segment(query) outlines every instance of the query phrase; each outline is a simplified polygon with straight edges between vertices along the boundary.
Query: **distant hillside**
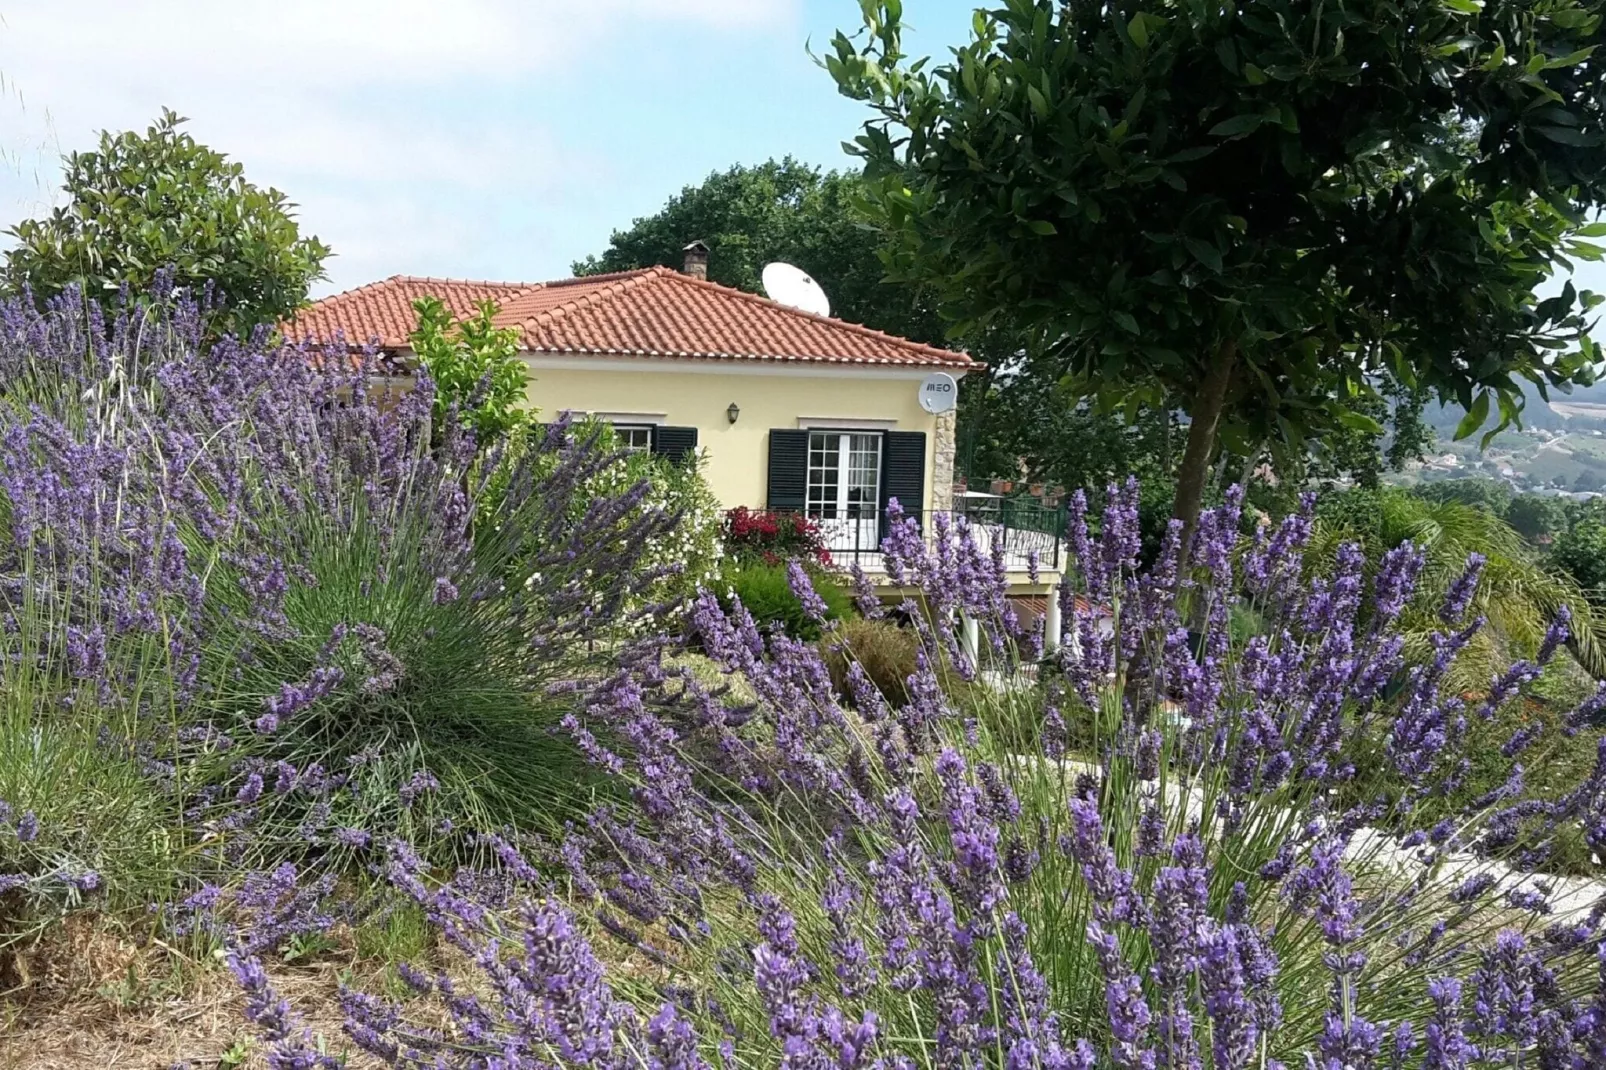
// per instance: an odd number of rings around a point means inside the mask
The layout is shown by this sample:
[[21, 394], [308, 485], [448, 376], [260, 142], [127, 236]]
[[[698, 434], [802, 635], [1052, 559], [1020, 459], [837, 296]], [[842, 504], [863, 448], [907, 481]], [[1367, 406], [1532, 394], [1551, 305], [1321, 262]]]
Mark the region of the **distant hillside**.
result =
[[[1526, 404], [1522, 417], [1523, 428], [1529, 430], [1587, 430], [1606, 429], [1606, 381], [1588, 387], [1575, 387], [1570, 394], [1551, 389], [1549, 405], [1532, 386], [1525, 392]], [[1451, 405], [1440, 407], [1429, 406], [1425, 418], [1438, 433], [1441, 440], [1448, 440], [1453, 434], [1466, 414], [1460, 405]]]
[[[1411, 483], [1480, 476], [1499, 479], [1518, 490], [1543, 491], [1597, 492], [1606, 487], [1606, 383], [1565, 393], [1552, 390], [1549, 404], [1533, 389], [1527, 390], [1521, 430], [1507, 429], [1495, 437], [1486, 450], [1481, 448], [1481, 433], [1457, 443], [1452, 438], [1465, 413], [1458, 405], [1430, 407], [1424, 417], [1437, 433], [1438, 443], [1430, 457], [1394, 478], [1396, 482]], [[1485, 424], [1485, 431], [1493, 427], [1492, 421]]]

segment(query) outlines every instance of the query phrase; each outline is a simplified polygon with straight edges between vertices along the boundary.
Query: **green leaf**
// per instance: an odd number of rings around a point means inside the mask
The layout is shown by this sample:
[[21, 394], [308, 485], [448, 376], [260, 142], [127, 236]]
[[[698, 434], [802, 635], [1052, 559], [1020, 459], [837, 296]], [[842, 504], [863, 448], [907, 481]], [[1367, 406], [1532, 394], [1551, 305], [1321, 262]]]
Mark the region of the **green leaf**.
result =
[[1195, 257], [1217, 274], [1221, 273], [1223, 266], [1223, 260], [1221, 252], [1212, 244], [1190, 237], [1184, 236], [1184, 244]]
[[1266, 121], [1264, 115], [1252, 114], [1244, 114], [1223, 121], [1210, 128], [1209, 135], [1227, 137], [1244, 135], [1258, 128]]
[[1257, 86], [1264, 84], [1267, 80], [1265, 72], [1259, 67], [1251, 63], [1245, 63], [1243, 67], [1243, 74], [1250, 85]]
[[1027, 226], [1033, 233], [1042, 236], [1051, 236], [1057, 234], [1058, 230], [1053, 223], [1047, 220], [1035, 219], [1028, 221]]
[[1588, 238], [1601, 237], [1606, 237], [1606, 222], [1599, 222], [1590, 224], [1584, 226], [1575, 231], [1576, 236]]
[[1550, 140], [1562, 144], [1577, 146], [1590, 146], [1598, 143], [1598, 138], [1576, 129], [1558, 126], [1537, 126], [1533, 129], [1540, 134]]
[[1490, 406], [1490, 394], [1485, 391], [1480, 393], [1456, 429], [1454, 436], [1455, 442], [1465, 439], [1481, 427], [1488, 417]]
[[1146, 47], [1148, 40], [1148, 31], [1146, 25], [1146, 17], [1143, 12], [1139, 12], [1130, 19], [1127, 28], [1128, 32], [1135, 45], [1140, 49]]
[[1550, 60], [1545, 64], [1545, 69], [1556, 69], [1575, 66], [1591, 56], [1595, 50], [1593, 45], [1563, 56]]
[[1050, 113], [1049, 103], [1045, 95], [1036, 86], [1028, 84], [1026, 88], [1028, 97], [1031, 105], [1038, 118], [1046, 120]]
[[1238, 64], [1232, 38], [1223, 37], [1217, 41], [1216, 48], [1217, 55], [1224, 67], [1232, 73], [1238, 73]]
[[1384, 428], [1378, 421], [1362, 413], [1351, 410], [1343, 409], [1336, 412], [1336, 418], [1340, 424], [1355, 430], [1374, 435], [1380, 435], [1384, 433]]
[[1118, 325], [1131, 334], [1136, 335], [1141, 333], [1137, 320], [1129, 312], [1117, 310], [1112, 312], [1111, 316]]

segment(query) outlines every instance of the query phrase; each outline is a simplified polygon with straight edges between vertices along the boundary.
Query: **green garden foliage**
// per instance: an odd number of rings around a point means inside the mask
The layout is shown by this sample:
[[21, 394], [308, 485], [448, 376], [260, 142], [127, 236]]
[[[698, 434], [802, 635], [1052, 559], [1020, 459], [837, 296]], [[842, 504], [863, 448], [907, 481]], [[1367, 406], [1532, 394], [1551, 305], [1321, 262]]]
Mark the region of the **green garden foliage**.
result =
[[1509, 484], [1494, 479], [1474, 477], [1427, 483], [1413, 489], [1413, 493], [1431, 502], [1454, 502], [1482, 509], [1498, 516], [1504, 516], [1515, 496]]
[[263, 189], [246, 180], [242, 165], [199, 143], [181, 128], [185, 119], [166, 109], [145, 134], [102, 132], [98, 151], [72, 153], [65, 160], [67, 203], [45, 218], [23, 221], [7, 232], [16, 242], [6, 256], [4, 278], [11, 290], [29, 287], [36, 298], [48, 298], [75, 284], [92, 299], [106, 303], [126, 287], [133, 294], [150, 293], [159, 273], [170, 269], [172, 287], [198, 297], [208, 294], [223, 305], [211, 315], [211, 326], [219, 333], [248, 334], [253, 328], [280, 322], [305, 302], [310, 284], [324, 278], [323, 264], [331, 251], [315, 237], [301, 236], [288, 198], [275, 188]]
[[1586, 516], [1579, 519], [1556, 540], [1551, 558], [1555, 565], [1567, 572], [1587, 594], [1592, 602], [1598, 606], [1606, 606], [1606, 523], [1594, 516]]
[[409, 337], [411, 347], [436, 383], [435, 416], [437, 428], [443, 425], [449, 411], [455, 410], [483, 445], [501, 438], [528, 419], [525, 411], [528, 371], [520, 355], [521, 332], [515, 327], [497, 327], [493, 321], [499, 306], [489, 299], [480, 303], [474, 315], [456, 321], [439, 298], [425, 297], [413, 302], [419, 324]]
[[1534, 494], [1522, 494], [1513, 498], [1503, 515], [1508, 524], [1526, 539], [1536, 540], [1546, 536], [1554, 536], [1567, 528], [1567, 510], [1562, 500], [1554, 496]]
[[[768, 564], [761, 561], [740, 563], [726, 572], [721, 586], [726, 593], [725, 603], [738, 599], [759, 626], [776, 629], [794, 638], [808, 640], [819, 639], [822, 630], [819, 623], [809, 617], [789, 583], [785, 564]], [[815, 589], [827, 606], [826, 621], [842, 620], [854, 615], [851, 595], [825, 572], [815, 571], [811, 575]]]

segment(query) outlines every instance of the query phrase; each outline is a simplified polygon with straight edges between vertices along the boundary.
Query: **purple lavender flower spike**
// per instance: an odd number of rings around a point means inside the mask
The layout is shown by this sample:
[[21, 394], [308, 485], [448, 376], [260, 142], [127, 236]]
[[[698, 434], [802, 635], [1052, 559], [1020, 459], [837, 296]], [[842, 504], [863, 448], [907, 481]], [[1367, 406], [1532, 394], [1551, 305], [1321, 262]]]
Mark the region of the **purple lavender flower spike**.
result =
[[278, 1070], [304, 1069], [309, 1070], [339, 1070], [344, 1060], [317, 1051], [305, 1026], [291, 1009], [289, 1003], [277, 994], [268, 979], [259, 958], [233, 951], [227, 958], [227, 965], [246, 994], [246, 1015], [269, 1046], [269, 1065]]
[[885, 615], [885, 610], [875, 590], [875, 585], [858, 561], [854, 561], [850, 567], [850, 573], [855, 603], [861, 615], [868, 619], [879, 619]]
[[810, 578], [796, 559], [788, 560], [786, 568], [789, 587], [801, 604], [806, 615], [817, 623], [823, 623], [830, 609], [816, 590]]
[[1451, 586], [1446, 594], [1445, 601], [1440, 611], [1440, 618], [1449, 625], [1456, 626], [1461, 623], [1476, 591], [1483, 569], [1487, 562], [1486, 555], [1472, 551], [1467, 557], [1464, 572]]

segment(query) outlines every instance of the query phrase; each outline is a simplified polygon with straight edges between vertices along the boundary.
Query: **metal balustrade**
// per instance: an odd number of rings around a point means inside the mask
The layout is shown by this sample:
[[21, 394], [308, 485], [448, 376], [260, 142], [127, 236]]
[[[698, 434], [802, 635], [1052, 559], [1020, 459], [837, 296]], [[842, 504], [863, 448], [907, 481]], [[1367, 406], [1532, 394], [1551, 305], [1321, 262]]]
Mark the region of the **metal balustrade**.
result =
[[[915, 518], [928, 537], [945, 517], [954, 531], [963, 526], [976, 546], [984, 553], [990, 554], [1000, 539], [1007, 571], [1027, 573], [1034, 551], [1041, 572], [1059, 572], [1065, 553], [1063, 511], [1039, 505], [998, 499], [987, 499], [977, 502], [968, 502], [953, 510], [906, 511], [903, 516]], [[811, 516], [807, 519], [817, 527], [823, 545], [835, 563], [846, 567], [856, 562], [869, 574], [883, 571], [881, 544], [886, 532], [885, 519], [878, 512], [868, 510], [851, 516]]]

